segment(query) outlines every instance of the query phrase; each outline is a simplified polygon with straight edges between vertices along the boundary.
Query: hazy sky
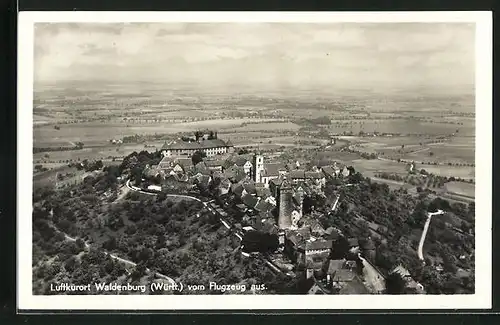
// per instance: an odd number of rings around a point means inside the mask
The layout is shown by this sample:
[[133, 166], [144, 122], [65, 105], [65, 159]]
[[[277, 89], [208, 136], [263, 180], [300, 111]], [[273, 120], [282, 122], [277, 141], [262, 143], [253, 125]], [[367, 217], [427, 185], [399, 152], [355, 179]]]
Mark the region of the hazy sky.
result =
[[356, 88], [361, 87], [387, 88], [398, 87], [408, 88], [425, 87], [457, 88], [474, 85], [474, 24], [402, 23], [364, 24], [358, 23], [306, 24], [250, 23], [244, 24], [228, 23], [212, 24], [191, 23], [119, 24], [73, 23], [35, 24], [35, 80], [42, 81], [107, 79], [113, 81], [124, 79], [141, 81], [150, 80], [162, 80], [167, 82], [197, 83], [203, 86], [238, 84], [260, 87], [287, 86]]

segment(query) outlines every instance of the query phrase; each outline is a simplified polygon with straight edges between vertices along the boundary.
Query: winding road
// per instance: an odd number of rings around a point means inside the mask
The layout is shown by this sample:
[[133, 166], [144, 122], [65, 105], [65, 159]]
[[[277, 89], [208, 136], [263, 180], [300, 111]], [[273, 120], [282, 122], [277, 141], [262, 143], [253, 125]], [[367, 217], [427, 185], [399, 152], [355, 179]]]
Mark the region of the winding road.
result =
[[428, 215], [419, 244], [418, 249], [418, 255], [419, 259], [425, 263], [425, 261], [423, 255], [423, 244], [424, 244], [427, 233], [430, 223], [432, 216], [444, 214], [445, 212], [441, 210], [436, 211], [438, 212], [429, 212]]
[[[194, 200], [200, 202], [205, 206], [203, 207], [208, 209], [211, 213], [215, 213], [212, 208], [207, 204], [213, 201], [206, 202], [196, 197], [187, 195], [175, 194], [166, 194], [167, 197], [173, 197]], [[150, 195], [157, 195], [157, 193], [152, 193], [144, 191], [139, 188], [130, 185], [130, 180], [127, 180], [126, 185], [129, 189], [138, 192]], [[263, 257], [264, 262], [269, 265], [272, 269], [277, 270], [281, 273], [284, 273], [279, 269], [267, 258]], [[225, 220], [219, 216], [219, 221], [229, 230], [234, 229], [232, 225], [231, 225]], [[241, 233], [237, 231], [232, 231], [233, 235], [234, 235], [241, 241], [243, 238]]]
[[[207, 203], [196, 197], [187, 195], [175, 194], [166, 194], [167, 197], [173, 197], [187, 199], [194, 200], [203, 203], [204, 206], [207, 206]], [[149, 195], [153, 195], [154, 196], [158, 195], [158, 193], [153, 193], [144, 191], [139, 188], [135, 187], [130, 185], [130, 180], [127, 180], [126, 184], [127, 188], [134, 191]]]

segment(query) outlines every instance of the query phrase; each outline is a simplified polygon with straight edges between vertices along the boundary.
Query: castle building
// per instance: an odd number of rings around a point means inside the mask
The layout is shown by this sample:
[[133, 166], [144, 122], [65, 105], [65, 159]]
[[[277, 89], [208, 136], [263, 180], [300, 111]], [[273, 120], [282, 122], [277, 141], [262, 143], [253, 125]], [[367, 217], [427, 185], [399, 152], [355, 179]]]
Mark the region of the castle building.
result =
[[215, 131], [214, 137], [210, 139], [205, 136], [200, 137], [197, 134], [195, 139], [190, 139], [186, 141], [181, 139], [181, 140], [174, 141], [164, 144], [161, 150], [164, 157], [168, 156], [177, 155], [186, 155], [190, 156], [199, 151], [203, 152], [209, 157], [220, 154], [230, 153], [234, 151], [234, 146], [230, 141], [226, 141], [217, 138], [217, 134]]

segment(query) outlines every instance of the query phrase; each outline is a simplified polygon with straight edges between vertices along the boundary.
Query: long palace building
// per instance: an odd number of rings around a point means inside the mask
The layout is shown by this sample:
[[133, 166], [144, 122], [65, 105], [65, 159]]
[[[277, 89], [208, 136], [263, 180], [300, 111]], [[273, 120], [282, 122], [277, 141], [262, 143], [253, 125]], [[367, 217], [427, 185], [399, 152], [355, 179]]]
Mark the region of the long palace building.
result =
[[234, 151], [234, 146], [230, 141], [226, 141], [217, 138], [217, 132], [215, 135], [210, 137], [206, 134], [202, 136], [198, 137], [197, 135], [195, 139], [190, 138], [186, 140], [180, 139], [173, 141], [164, 144], [161, 150], [164, 156], [179, 155], [186, 155], [190, 156], [196, 152], [201, 151], [205, 153], [208, 157], [213, 156], [219, 154], [229, 153]]

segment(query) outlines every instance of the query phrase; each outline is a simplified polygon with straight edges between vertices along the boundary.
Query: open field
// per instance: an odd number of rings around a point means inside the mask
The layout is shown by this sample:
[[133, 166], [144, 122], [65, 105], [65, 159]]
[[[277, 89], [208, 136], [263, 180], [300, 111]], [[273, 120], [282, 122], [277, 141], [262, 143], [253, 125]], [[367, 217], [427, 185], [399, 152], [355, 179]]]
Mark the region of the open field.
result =
[[467, 183], [459, 182], [449, 182], [445, 184], [445, 186], [446, 190], [451, 193], [463, 196], [467, 196], [473, 198], [475, 197], [475, 186], [476, 185]]
[[415, 188], [415, 186], [410, 184], [397, 181], [393, 180], [384, 179], [375, 177], [371, 177], [371, 179], [374, 183], [375, 182], [383, 184], [387, 184], [391, 189], [396, 190], [402, 188], [406, 188], [404, 189], [410, 190]]
[[[127, 136], [163, 134], [172, 135], [203, 129], [218, 130], [220, 138], [231, 141], [236, 146], [257, 146], [262, 149], [276, 151], [300, 148], [304, 150], [303, 158], [314, 158], [354, 165], [355, 169], [370, 177], [380, 172], [406, 174], [406, 163], [386, 160], [372, 160], [360, 159], [360, 154], [326, 149], [321, 152], [316, 151], [317, 146], [326, 145], [328, 136], [317, 134], [322, 128], [332, 135], [350, 132], [357, 136], [339, 137], [355, 144], [356, 150], [367, 153], [374, 153], [383, 157], [418, 161], [445, 163], [441, 166], [417, 164], [417, 168], [439, 175], [474, 179], [474, 167], [464, 166], [448, 166], [448, 162], [463, 164], [474, 164], [474, 96], [443, 96], [437, 95], [421, 96], [395, 93], [390, 97], [360, 92], [349, 94], [333, 95], [325, 93], [313, 95], [308, 91], [254, 93], [250, 95], [228, 94], [226, 89], [201, 90], [188, 88], [183, 85], [170, 85], [167, 90], [164, 85], [152, 83], [145, 84], [99, 85], [75, 82], [64, 86], [46, 85], [36, 87], [34, 102], [34, 120], [38, 125], [34, 129], [34, 147], [69, 147], [80, 141], [84, 143], [84, 149], [58, 152], [38, 153], [34, 155], [34, 163], [59, 164], [68, 160], [99, 159], [125, 156], [135, 151], [160, 149], [164, 141], [147, 141], [141, 144], [124, 144], [116, 146], [109, 143], [109, 139], [120, 139]], [[324, 126], [310, 125], [302, 128], [301, 118], [329, 117], [332, 125]], [[401, 134], [406, 136], [359, 137], [359, 131]], [[71, 119], [78, 122], [59, 125], [60, 129], [38, 123], [56, 123]], [[292, 154], [299, 158], [300, 154], [294, 150]]]
[[[103, 124], [90, 122], [77, 124], [66, 125], [62, 125], [59, 130], [49, 125], [35, 128], [33, 134], [35, 147], [46, 147], [52, 145], [52, 143], [69, 143], [80, 141], [86, 144], [92, 144], [105, 143], [112, 139], [118, 139], [137, 134], [173, 134], [181, 132], [192, 132], [201, 129], [208, 129], [223, 130], [227, 128], [233, 128], [239, 126], [243, 123], [248, 122], [248, 119], [231, 119], [227, 120], [221, 119], [213, 120], [179, 123], [149, 124], [133, 124], [111, 123]], [[271, 119], [263, 119], [259, 121], [265, 122]], [[264, 127], [268, 123], [263, 123]]]
[[301, 127], [296, 124], [289, 122], [264, 123], [256, 124], [252, 121], [253, 123], [243, 126], [229, 129], [228, 131], [237, 133], [244, 132], [265, 132], [286, 131], [296, 131]]
[[334, 120], [332, 125], [328, 127], [328, 131], [335, 133], [341, 133], [345, 131], [352, 131], [354, 135], [362, 131], [367, 133], [380, 132], [399, 134], [414, 134], [437, 135], [445, 135], [454, 133], [458, 129], [460, 134], [468, 136], [473, 136], [475, 133], [474, 128], [474, 124], [470, 123], [462, 125], [439, 123], [424, 122], [420, 121], [403, 119], [390, 119], [386, 120], [348, 120], [336, 121]]
[[456, 177], [466, 179], [475, 179], [475, 167], [459, 166], [448, 166], [424, 165], [420, 165], [416, 167], [420, 168], [419, 169], [423, 168], [428, 172], [433, 174], [442, 176], [447, 177]]
[[383, 160], [375, 160], [357, 159], [352, 161], [352, 164], [356, 171], [360, 172], [365, 176], [370, 177], [374, 177], [376, 173], [385, 172], [404, 175], [407, 175], [406, 164]]
[[164, 142], [158, 141], [148, 143], [148, 148], [144, 148], [144, 144], [123, 144], [119, 146], [110, 144], [106, 144], [88, 148], [84, 148], [79, 150], [59, 151], [35, 153], [33, 156], [34, 163], [45, 160], [46, 161], [56, 162], [70, 160], [74, 161], [87, 159], [91, 160], [98, 159], [106, 159], [109, 157], [121, 157], [126, 156], [135, 151], [139, 152], [143, 150], [154, 151], [157, 149], [160, 150]]
[[400, 136], [398, 137], [349, 137], [350, 141], [354, 142], [356, 150], [370, 154], [380, 155], [394, 159], [401, 159], [411, 161], [462, 164], [475, 164], [475, 141], [474, 137], [455, 136], [444, 139], [440, 139], [432, 136], [419, 137], [413, 136]]

